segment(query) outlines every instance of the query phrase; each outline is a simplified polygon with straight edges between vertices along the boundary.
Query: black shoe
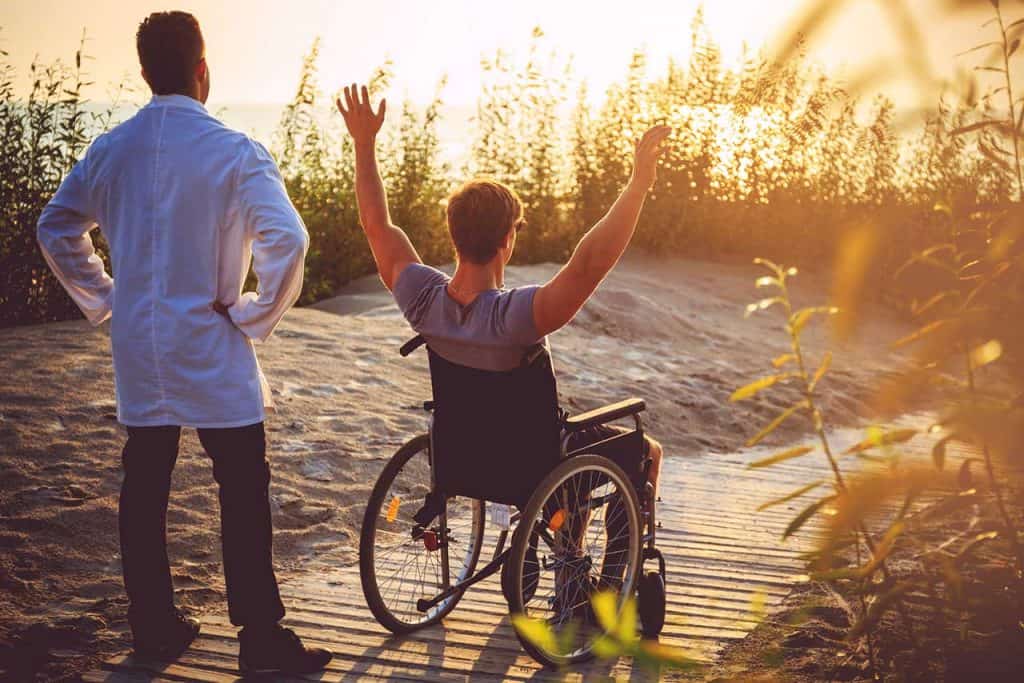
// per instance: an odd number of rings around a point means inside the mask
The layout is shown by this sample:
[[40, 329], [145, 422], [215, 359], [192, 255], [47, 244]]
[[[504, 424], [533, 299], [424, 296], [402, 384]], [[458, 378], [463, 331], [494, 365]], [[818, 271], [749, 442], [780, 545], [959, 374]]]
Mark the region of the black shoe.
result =
[[258, 630], [251, 627], [244, 628], [239, 634], [240, 647], [239, 654], [239, 668], [244, 673], [264, 674], [271, 673], [300, 674], [310, 674], [324, 669], [332, 658], [332, 654], [323, 648], [306, 648], [297, 635], [291, 630], [275, 624], [271, 627]]
[[200, 632], [200, 624], [198, 620], [186, 616], [178, 609], [163, 618], [132, 623], [133, 643], [134, 655], [145, 658], [163, 660], [173, 660], [180, 656], [196, 638]]

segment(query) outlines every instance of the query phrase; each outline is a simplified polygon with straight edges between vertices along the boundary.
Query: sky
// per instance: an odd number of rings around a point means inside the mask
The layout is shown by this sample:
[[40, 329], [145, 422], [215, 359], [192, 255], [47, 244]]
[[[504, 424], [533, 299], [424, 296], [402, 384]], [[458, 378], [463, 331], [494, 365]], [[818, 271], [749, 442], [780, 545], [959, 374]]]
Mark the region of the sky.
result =
[[[593, 92], [603, 92], [609, 83], [623, 77], [633, 49], [646, 48], [656, 66], [672, 55], [685, 59], [689, 48], [689, 27], [700, 0], [589, 0], [519, 0], [501, 2], [482, 0], [362, 0], [194, 0], [171, 4], [133, 0], [0, 0], [0, 45], [20, 74], [22, 91], [28, 84], [28, 64], [34, 59], [72, 58], [83, 28], [88, 35], [89, 73], [101, 90], [92, 97], [98, 100], [108, 86], [126, 77], [141, 90], [133, 37], [140, 19], [151, 11], [180, 8], [196, 14], [204, 30], [213, 81], [210, 105], [285, 102], [293, 95], [303, 55], [317, 35], [322, 38], [321, 85], [328, 91], [366, 77], [387, 58], [394, 62], [394, 90], [417, 101], [425, 101], [434, 93], [439, 77], [448, 75], [444, 101], [457, 106], [473, 105], [480, 86], [480, 59], [500, 48], [522, 58], [534, 26], [543, 28], [546, 46], [573, 58], [576, 76], [587, 80]], [[881, 0], [848, 0], [847, 8], [831, 17], [824, 32], [810, 47], [811, 57], [828, 68], [853, 70], [879, 58], [897, 70], [906, 65], [897, 41], [885, 24]], [[756, 47], [779, 36], [806, 0], [710, 0], [704, 3], [706, 19], [727, 60], [735, 60], [744, 42]], [[936, 69], [946, 73], [956, 64], [953, 55], [984, 39], [977, 16], [938, 21], [937, 0], [908, 0], [916, 17], [930, 25], [928, 51]], [[899, 101], [911, 99], [905, 87], [893, 83], [882, 87]]]

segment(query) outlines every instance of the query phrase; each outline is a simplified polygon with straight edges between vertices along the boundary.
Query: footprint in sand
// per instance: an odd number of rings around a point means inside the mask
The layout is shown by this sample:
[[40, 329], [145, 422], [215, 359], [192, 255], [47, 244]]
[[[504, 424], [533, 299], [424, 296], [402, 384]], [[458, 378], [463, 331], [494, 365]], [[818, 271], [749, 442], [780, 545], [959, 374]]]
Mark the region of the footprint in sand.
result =
[[308, 452], [312, 451], [313, 449], [312, 445], [303, 441], [296, 439], [286, 439], [275, 446], [276, 450], [287, 453]]
[[300, 473], [305, 477], [316, 481], [329, 482], [334, 480], [334, 474], [331, 465], [326, 461], [319, 459], [305, 460], [300, 466]]
[[90, 500], [97, 498], [98, 496], [77, 485], [72, 485], [61, 487], [55, 487], [47, 486], [39, 487], [30, 493], [31, 497], [47, 502], [55, 503], [65, 507], [76, 507], [81, 505]]
[[336, 433], [355, 433], [361, 430], [357, 420], [346, 417], [339, 417], [335, 415], [324, 415], [317, 417], [317, 421], [323, 424], [324, 428]]

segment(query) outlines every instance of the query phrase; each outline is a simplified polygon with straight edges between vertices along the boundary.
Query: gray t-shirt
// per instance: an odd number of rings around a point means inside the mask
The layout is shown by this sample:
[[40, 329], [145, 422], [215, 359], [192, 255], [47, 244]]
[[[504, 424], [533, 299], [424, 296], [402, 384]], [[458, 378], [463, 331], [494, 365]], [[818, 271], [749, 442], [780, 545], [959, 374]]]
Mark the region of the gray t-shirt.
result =
[[481, 292], [469, 305], [463, 306], [446, 293], [449, 276], [439, 270], [414, 262], [402, 270], [394, 286], [393, 295], [400, 309], [414, 330], [423, 336], [434, 351], [450, 362], [479, 369], [502, 371], [518, 367], [528, 349], [539, 342], [546, 345], [547, 341], [538, 333], [533, 315], [533, 298], [539, 286], [528, 286], [505, 290], [494, 289]]

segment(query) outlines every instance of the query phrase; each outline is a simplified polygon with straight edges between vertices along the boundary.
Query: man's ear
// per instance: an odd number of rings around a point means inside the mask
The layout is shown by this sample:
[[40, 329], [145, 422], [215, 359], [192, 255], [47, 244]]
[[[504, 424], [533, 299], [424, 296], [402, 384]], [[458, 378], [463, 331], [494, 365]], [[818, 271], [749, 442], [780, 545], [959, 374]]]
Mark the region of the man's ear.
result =
[[208, 68], [205, 58], [206, 57], [202, 57], [196, 65], [194, 74], [198, 82], [203, 82], [206, 76], [206, 71]]
[[142, 78], [147, 84], [148, 85], [150, 85], [150, 81], [148, 76], [144, 68], [140, 69], [140, 74]]

